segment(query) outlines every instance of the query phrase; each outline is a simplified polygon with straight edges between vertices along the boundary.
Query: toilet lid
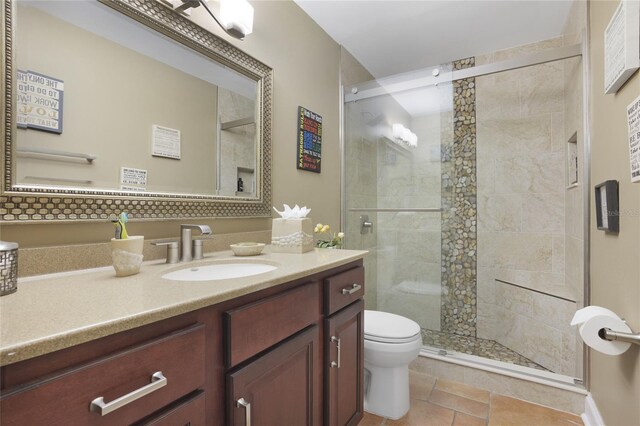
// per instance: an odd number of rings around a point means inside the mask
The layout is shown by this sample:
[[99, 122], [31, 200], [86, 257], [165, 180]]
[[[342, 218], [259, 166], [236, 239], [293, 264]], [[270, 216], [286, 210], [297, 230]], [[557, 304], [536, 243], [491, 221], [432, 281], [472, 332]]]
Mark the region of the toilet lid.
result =
[[402, 316], [385, 312], [365, 310], [364, 329], [365, 339], [390, 343], [402, 343], [412, 341], [420, 337], [420, 326], [415, 322]]

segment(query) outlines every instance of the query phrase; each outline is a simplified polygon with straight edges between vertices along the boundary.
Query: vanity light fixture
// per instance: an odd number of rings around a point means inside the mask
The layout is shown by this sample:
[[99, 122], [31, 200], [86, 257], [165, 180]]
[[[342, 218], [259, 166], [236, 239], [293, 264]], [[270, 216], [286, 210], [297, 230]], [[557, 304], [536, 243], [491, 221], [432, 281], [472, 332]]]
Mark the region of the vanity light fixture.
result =
[[218, 0], [219, 6], [219, 20], [208, 5], [206, 0], [180, 0], [173, 2], [175, 11], [185, 11], [189, 9], [199, 7], [201, 4], [209, 14], [220, 27], [228, 34], [236, 39], [243, 40], [245, 36], [252, 33], [254, 12], [253, 8], [247, 0]]
[[403, 145], [415, 148], [417, 145], [417, 135], [410, 130], [406, 128], [400, 123], [396, 123], [392, 125], [392, 134], [394, 142]]

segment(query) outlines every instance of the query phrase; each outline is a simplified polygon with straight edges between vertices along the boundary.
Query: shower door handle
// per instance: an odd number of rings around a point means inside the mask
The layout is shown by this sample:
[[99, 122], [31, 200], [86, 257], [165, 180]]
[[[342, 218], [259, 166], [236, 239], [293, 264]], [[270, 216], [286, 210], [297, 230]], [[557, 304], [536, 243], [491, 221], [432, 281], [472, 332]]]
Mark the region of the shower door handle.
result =
[[368, 215], [363, 215], [361, 216], [360, 217], [360, 233], [363, 235], [370, 232], [373, 232], [373, 222], [370, 221]]

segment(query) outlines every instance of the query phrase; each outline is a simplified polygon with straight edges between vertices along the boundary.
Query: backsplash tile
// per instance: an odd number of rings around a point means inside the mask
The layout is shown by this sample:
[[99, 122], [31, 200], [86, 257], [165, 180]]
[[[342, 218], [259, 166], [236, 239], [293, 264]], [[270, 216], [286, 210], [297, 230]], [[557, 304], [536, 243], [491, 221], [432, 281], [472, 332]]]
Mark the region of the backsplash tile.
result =
[[[18, 271], [19, 277], [24, 277], [107, 266], [112, 264], [109, 241], [103, 243], [55, 246], [50, 247], [26, 248], [19, 249], [19, 267]], [[249, 241], [265, 243], [271, 243], [271, 230], [238, 233], [220, 234], [215, 235], [210, 239], [204, 241], [204, 252], [228, 250], [230, 245], [235, 243]], [[145, 261], [166, 258], [166, 247], [160, 246], [154, 246], [150, 244], [153, 240], [145, 241], [143, 254]]]

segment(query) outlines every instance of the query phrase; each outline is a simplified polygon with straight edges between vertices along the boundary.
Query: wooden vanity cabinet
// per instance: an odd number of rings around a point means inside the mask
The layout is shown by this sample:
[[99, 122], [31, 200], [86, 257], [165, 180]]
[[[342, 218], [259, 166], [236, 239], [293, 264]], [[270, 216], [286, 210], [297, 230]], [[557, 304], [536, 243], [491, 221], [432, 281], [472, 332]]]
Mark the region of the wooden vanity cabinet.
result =
[[[220, 304], [197, 310], [2, 367], [0, 373], [0, 425], [5, 426], [64, 425], [164, 425], [219, 426], [225, 425], [223, 348], [222, 337], [222, 313]], [[151, 384], [153, 375], [159, 370], [167, 380], [166, 385], [107, 414], [103, 415], [90, 409], [91, 402], [101, 395], [106, 403]]]
[[226, 364], [229, 368], [226, 378], [228, 422], [232, 425], [322, 425], [322, 355], [320, 331], [322, 327], [322, 281], [316, 280], [259, 301], [225, 312], [224, 316], [225, 334]]
[[[62, 425], [136, 425], [189, 426], [246, 425], [250, 415], [252, 425], [356, 425], [363, 416], [363, 315], [364, 273], [361, 260], [352, 263], [194, 311], [3, 367], [0, 373], [0, 422], [1, 426]], [[158, 370], [167, 380], [164, 385], [105, 415], [90, 410], [90, 404], [96, 397], [103, 396], [106, 403], [156, 382]]]
[[330, 426], [357, 425], [364, 416], [364, 302], [362, 298], [364, 294], [364, 268], [359, 266], [325, 279], [325, 311], [327, 315], [325, 321], [325, 381], [324, 385], [325, 403], [325, 424]]
[[[363, 322], [364, 268], [358, 264], [339, 272], [331, 271], [320, 281], [301, 285], [297, 288], [267, 299], [225, 313], [227, 364], [231, 369], [227, 375], [227, 409], [229, 424], [236, 426], [255, 425], [355, 425], [363, 418], [364, 334]], [[267, 352], [259, 353], [265, 347], [271, 347]]]

